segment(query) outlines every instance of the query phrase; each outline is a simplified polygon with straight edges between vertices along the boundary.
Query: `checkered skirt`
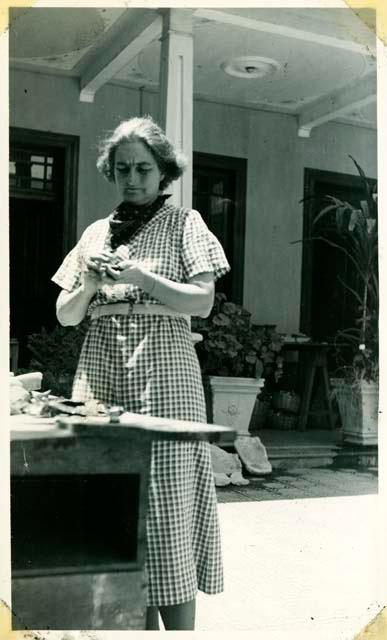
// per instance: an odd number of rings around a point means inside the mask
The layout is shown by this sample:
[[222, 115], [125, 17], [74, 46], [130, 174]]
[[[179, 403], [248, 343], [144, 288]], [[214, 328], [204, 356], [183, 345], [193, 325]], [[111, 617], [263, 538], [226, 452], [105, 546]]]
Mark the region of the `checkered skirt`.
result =
[[[206, 413], [200, 369], [188, 324], [183, 317], [134, 314], [130, 316], [104, 316], [92, 321], [83, 346], [73, 386], [73, 399], [83, 401], [94, 398], [108, 404], [118, 404], [133, 412], [149, 415], [206, 422]], [[208, 442], [153, 442], [152, 449], [147, 527], [147, 566], [149, 578], [148, 605], [166, 606], [193, 600], [198, 589], [208, 593], [220, 593], [223, 588], [223, 573], [216, 496]], [[118, 248], [121, 255], [144, 262], [152, 270], [174, 280], [183, 282], [193, 275], [205, 271], [213, 271], [215, 279], [227, 271], [229, 267], [221, 246], [208, 229], [197, 212], [164, 205], [152, 220], [126, 245]], [[82, 262], [88, 254], [102, 249], [108, 242], [106, 220], [101, 220], [88, 228], [77, 245], [66, 259], [52, 279], [69, 292], [79, 285]], [[91, 306], [130, 299], [139, 302], [158, 303], [138, 288], [114, 285], [106, 288], [92, 302]]]

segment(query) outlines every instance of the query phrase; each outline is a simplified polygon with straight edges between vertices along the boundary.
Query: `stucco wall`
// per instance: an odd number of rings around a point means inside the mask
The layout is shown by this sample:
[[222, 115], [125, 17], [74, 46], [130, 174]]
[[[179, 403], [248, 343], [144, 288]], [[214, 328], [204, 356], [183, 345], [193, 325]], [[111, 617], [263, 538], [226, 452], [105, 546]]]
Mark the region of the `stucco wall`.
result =
[[282, 330], [291, 332], [298, 331], [301, 288], [301, 244], [289, 244], [302, 237], [302, 206], [299, 202], [303, 195], [305, 167], [351, 174], [357, 172], [348, 154], [352, 155], [367, 171], [369, 177], [377, 177], [376, 156], [376, 132], [369, 129], [334, 123], [325, 125], [313, 130], [310, 139], [299, 138], [297, 134], [297, 120], [292, 116], [199, 102], [195, 106], [194, 133], [194, 149], [200, 151], [248, 158], [244, 287], [244, 303], [259, 323], [276, 324]]
[[[369, 176], [376, 177], [376, 133], [368, 129], [332, 123], [313, 130], [309, 140], [297, 137], [297, 125], [294, 118], [255, 112], [250, 115], [250, 131], [248, 207], [248, 233], [246, 237], [246, 257], [245, 304], [252, 309], [256, 299], [254, 309], [261, 321], [277, 323], [281, 327], [298, 329], [301, 286], [301, 244], [291, 245], [290, 241], [302, 238], [302, 206], [298, 201], [303, 197], [304, 181], [304, 168], [310, 168], [345, 173], [356, 173], [356, 169], [347, 154], [352, 154], [367, 171]], [[259, 304], [256, 295], [258, 289], [260, 293]]]
[[[290, 116], [199, 101], [194, 102], [194, 151], [248, 158], [248, 173], [245, 256], [244, 304], [251, 310], [256, 321], [277, 324], [280, 330], [298, 331], [301, 277], [301, 246], [289, 244], [302, 236], [302, 208], [299, 201], [303, 194], [304, 167], [347, 173], [356, 173], [348, 154], [353, 155], [366, 170], [370, 177], [376, 177], [376, 132], [369, 129], [333, 123], [316, 128], [309, 139], [298, 138], [296, 118]], [[97, 141], [105, 131], [113, 128], [122, 118], [140, 114], [139, 92], [114, 85], [107, 85], [100, 90], [92, 104], [79, 102], [78, 84], [75, 79], [34, 73], [13, 69], [10, 73], [10, 126], [79, 135], [80, 140], [78, 199], [78, 235], [92, 221], [106, 214], [116, 202], [114, 186], [108, 184], [97, 172], [95, 166]], [[145, 92], [143, 96], [143, 111], [157, 117], [158, 95]]]

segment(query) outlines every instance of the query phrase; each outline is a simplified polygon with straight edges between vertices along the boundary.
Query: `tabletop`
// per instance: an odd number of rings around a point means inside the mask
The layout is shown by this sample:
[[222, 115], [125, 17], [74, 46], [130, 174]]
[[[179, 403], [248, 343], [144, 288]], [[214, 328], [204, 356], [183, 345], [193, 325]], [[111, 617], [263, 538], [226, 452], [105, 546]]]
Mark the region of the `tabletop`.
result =
[[211, 442], [232, 441], [235, 435], [234, 431], [226, 426], [148, 416], [124, 411], [115, 422], [108, 416], [92, 416], [88, 417], [74, 416], [39, 417], [22, 414], [11, 416], [10, 421], [11, 441], [53, 439], [97, 437], [109, 438], [128, 439], [134, 431], [145, 434], [152, 439], [163, 440], [205, 440]]

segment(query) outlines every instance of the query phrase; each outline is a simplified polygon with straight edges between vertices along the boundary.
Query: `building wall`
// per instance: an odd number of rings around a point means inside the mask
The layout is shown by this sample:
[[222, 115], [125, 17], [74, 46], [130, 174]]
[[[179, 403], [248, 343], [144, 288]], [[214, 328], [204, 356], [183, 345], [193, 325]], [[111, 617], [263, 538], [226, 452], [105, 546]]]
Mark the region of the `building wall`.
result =
[[296, 118], [286, 115], [199, 102], [195, 106], [194, 129], [194, 148], [199, 151], [248, 158], [244, 286], [244, 304], [253, 314], [254, 319], [260, 323], [275, 324], [283, 331], [298, 332], [301, 291], [301, 244], [290, 244], [302, 237], [303, 210], [300, 203], [303, 193], [305, 168], [319, 169], [341, 173], [356, 174], [356, 170], [348, 155], [352, 155], [366, 170], [369, 177], [377, 177], [376, 156], [376, 132], [370, 129], [335, 123], [328, 124], [313, 130], [309, 139], [298, 138]]
[[[303, 195], [304, 167], [347, 173], [357, 173], [348, 155], [353, 155], [371, 177], [376, 177], [376, 132], [369, 129], [336, 123], [324, 125], [314, 130], [309, 139], [297, 138], [297, 120], [291, 116], [201, 101], [194, 101], [194, 151], [247, 158], [248, 164], [245, 257], [244, 302], [257, 322], [275, 324], [283, 331], [294, 332], [298, 330], [301, 282], [301, 244], [289, 244], [302, 237], [302, 206], [299, 202]], [[111, 84], [103, 87], [97, 94], [93, 104], [79, 102], [79, 87], [76, 79], [16, 70], [10, 70], [10, 122], [11, 126], [76, 135], [80, 137], [79, 179], [78, 188], [78, 236], [90, 222], [106, 214], [116, 203], [114, 186], [107, 183], [95, 168], [98, 140], [123, 118], [139, 114], [141, 101], [139, 91]], [[143, 113], [149, 113], [157, 118], [158, 102], [157, 93], [143, 92]]]

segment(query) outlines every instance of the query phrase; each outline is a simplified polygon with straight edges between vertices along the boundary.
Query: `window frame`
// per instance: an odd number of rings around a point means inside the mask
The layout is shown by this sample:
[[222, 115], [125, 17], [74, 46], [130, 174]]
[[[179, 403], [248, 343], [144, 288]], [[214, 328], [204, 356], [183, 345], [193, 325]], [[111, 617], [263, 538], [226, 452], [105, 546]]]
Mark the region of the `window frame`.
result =
[[235, 203], [234, 201], [235, 213], [233, 219], [232, 241], [233, 243], [233, 263], [231, 273], [231, 300], [238, 304], [243, 304], [244, 271], [245, 255], [246, 200], [247, 178], [247, 159], [243, 158], [226, 156], [193, 151], [193, 176], [195, 173], [195, 169], [200, 168], [218, 169], [223, 170], [233, 171], [235, 176]]

